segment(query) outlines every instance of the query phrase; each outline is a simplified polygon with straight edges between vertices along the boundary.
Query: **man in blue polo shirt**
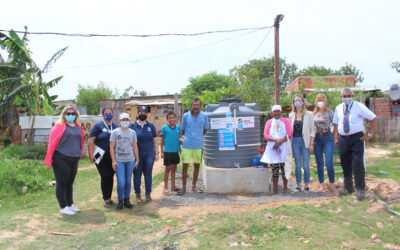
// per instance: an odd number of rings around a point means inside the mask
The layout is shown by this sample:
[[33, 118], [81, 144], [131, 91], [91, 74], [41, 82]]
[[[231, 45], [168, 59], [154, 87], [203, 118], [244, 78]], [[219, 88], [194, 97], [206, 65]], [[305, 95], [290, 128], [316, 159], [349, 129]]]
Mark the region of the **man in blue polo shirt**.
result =
[[182, 154], [181, 158], [183, 163], [183, 169], [182, 174], [183, 184], [182, 189], [183, 193], [186, 192], [186, 183], [188, 167], [192, 161], [194, 166], [193, 174], [192, 191], [195, 192], [202, 191], [199, 189], [197, 189], [196, 185], [199, 173], [199, 170], [202, 157], [203, 140], [203, 136], [206, 132], [209, 127], [208, 118], [206, 114], [200, 111], [201, 105], [201, 100], [198, 98], [193, 98], [191, 105], [191, 110], [183, 115], [181, 126], [181, 130], [184, 137], [182, 148]]

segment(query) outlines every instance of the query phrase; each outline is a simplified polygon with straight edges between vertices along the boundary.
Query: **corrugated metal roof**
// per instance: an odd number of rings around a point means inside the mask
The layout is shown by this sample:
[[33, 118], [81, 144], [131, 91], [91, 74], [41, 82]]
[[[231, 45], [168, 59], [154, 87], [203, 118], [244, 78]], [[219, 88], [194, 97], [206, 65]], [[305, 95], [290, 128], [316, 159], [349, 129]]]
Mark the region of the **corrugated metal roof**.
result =
[[[174, 100], [168, 99], [155, 99], [151, 100], [133, 100], [125, 103], [125, 105], [138, 105], [149, 106], [166, 105], [174, 105]], [[178, 102], [180, 104], [182, 103], [179, 99]]]

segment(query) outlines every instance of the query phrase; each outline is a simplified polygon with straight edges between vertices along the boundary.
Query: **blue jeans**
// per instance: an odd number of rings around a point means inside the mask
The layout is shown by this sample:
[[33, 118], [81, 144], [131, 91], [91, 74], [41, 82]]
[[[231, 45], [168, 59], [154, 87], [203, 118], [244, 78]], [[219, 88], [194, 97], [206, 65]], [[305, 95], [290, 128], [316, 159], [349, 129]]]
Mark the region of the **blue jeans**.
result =
[[139, 163], [137, 167], [138, 168], [134, 170], [134, 189], [136, 194], [140, 194], [141, 192], [141, 180], [142, 174], [143, 172], [145, 184], [145, 194], [148, 195], [151, 193], [152, 185], [152, 171], [155, 158], [155, 151], [153, 150], [149, 152], [140, 152], [139, 150]]
[[303, 137], [293, 137], [292, 148], [293, 153], [295, 161], [295, 170], [296, 180], [297, 186], [301, 184], [302, 175], [301, 168], [303, 164], [304, 174], [304, 184], [310, 184], [310, 166], [309, 168], [310, 154], [309, 149], [305, 147], [305, 145]]
[[135, 163], [135, 159], [134, 161], [127, 162], [123, 162], [117, 161], [118, 166], [116, 169], [117, 184], [117, 188], [118, 200], [123, 200], [124, 198], [128, 198], [130, 197], [131, 187], [131, 180], [134, 167]]
[[334, 139], [332, 134], [327, 135], [323, 136], [320, 136], [317, 134], [314, 141], [314, 152], [317, 164], [317, 169], [319, 181], [320, 183], [324, 183], [324, 159], [323, 154], [325, 154], [325, 164], [327, 168], [328, 175], [330, 183], [334, 183], [335, 180], [334, 175], [333, 159], [334, 149]]

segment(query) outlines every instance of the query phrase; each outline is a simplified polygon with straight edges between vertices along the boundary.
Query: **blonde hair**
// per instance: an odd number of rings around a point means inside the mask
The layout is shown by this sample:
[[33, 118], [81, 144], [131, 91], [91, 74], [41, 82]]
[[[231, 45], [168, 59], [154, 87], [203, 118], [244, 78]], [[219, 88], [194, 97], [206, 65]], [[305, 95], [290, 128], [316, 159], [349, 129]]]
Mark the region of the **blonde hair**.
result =
[[318, 99], [322, 98], [325, 104], [325, 110], [329, 109], [328, 108], [328, 100], [325, 94], [321, 93], [319, 93], [316, 97], [314, 104], [314, 112], [313, 110], [314, 116], [319, 110], [319, 108], [317, 104], [318, 103]]
[[305, 102], [304, 97], [301, 95], [297, 95], [295, 96], [294, 96], [291, 107], [292, 108], [292, 112], [295, 112], [296, 110], [296, 106], [295, 108], [294, 104], [296, 97], [302, 98], [301, 99], [303, 103], [302, 110], [302, 112], [301, 112], [304, 117], [305, 111], [306, 113]]
[[80, 116], [79, 112], [76, 107], [75, 105], [69, 105], [65, 107], [64, 108], [61, 113], [59, 118], [56, 122], [55, 124], [59, 124], [57, 125], [64, 124], [66, 122], [65, 115], [66, 115], [66, 111], [70, 109], [73, 109], [75, 113], [76, 117], [75, 121], [73, 121], [77, 124], [79, 124], [79, 120]]

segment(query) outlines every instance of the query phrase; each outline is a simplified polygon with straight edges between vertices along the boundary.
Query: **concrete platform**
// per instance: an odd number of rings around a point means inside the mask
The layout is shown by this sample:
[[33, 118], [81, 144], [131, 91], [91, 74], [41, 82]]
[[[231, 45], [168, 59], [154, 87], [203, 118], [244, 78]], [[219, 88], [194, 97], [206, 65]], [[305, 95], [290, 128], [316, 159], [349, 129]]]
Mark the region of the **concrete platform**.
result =
[[205, 190], [205, 192], [214, 193], [236, 193], [240, 194], [259, 193], [268, 192], [271, 179], [270, 174], [267, 168], [258, 168], [254, 167], [244, 168], [235, 168], [237, 169], [229, 168], [215, 168], [207, 166], [203, 162], [202, 169], [202, 174]]

